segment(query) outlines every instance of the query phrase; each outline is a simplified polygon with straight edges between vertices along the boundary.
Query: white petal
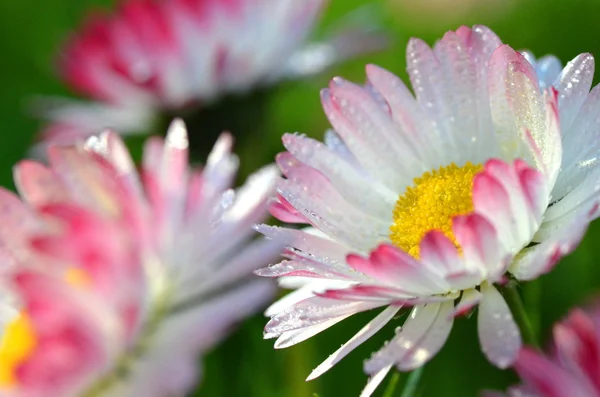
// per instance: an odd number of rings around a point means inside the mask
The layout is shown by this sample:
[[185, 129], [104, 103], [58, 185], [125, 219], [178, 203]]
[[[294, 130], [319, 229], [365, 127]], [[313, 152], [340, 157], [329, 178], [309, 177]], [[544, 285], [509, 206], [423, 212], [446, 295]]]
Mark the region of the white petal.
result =
[[375, 390], [381, 383], [388, 373], [392, 367], [392, 365], [388, 365], [390, 366], [385, 367], [370, 377], [365, 387], [361, 392], [360, 397], [370, 397]]
[[489, 101], [487, 85], [487, 63], [493, 51], [502, 43], [488, 28], [478, 27], [471, 29], [461, 27], [457, 32], [449, 32], [444, 35], [443, 39], [436, 43], [434, 51], [440, 63], [441, 69], [438, 73], [443, 73], [443, 77], [440, 81], [443, 87], [446, 98], [446, 104], [452, 115], [450, 120], [437, 119], [437, 122], [451, 123], [456, 143], [461, 152], [474, 163], [482, 163], [486, 156], [490, 157], [490, 151], [493, 146], [493, 142], [490, 138], [490, 133], [493, 129]]
[[[361, 88], [340, 78], [334, 78], [330, 84], [330, 89], [322, 91], [322, 101], [325, 112], [332, 125], [350, 149], [358, 161], [369, 173], [372, 177], [385, 184], [394, 190], [401, 191], [409, 184], [413, 176], [410, 169], [416, 162], [409, 157], [409, 167], [401, 172], [397, 169], [403, 165], [397, 161], [399, 157], [389, 139], [386, 130], [394, 130], [394, 125], [390, 117], [384, 114], [379, 105], [375, 103], [369, 94]], [[366, 106], [370, 111], [362, 108]], [[371, 120], [373, 115], [376, 120]]]
[[384, 218], [388, 217], [397, 199], [398, 191], [388, 189], [386, 186], [369, 177], [358, 172], [355, 168], [339, 157], [326, 146], [316, 140], [296, 135], [286, 134], [283, 138], [284, 146], [293, 156], [303, 163], [320, 171], [331, 183], [336, 190], [352, 205], [368, 209], [369, 212], [373, 211], [375, 216]]
[[558, 100], [559, 104], [560, 125], [563, 130], [563, 142], [576, 142], [578, 138], [569, 133], [569, 129], [578, 113], [591, 88], [594, 74], [594, 57], [590, 54], [580, 54], [568, 63], [554, 84], [559, 94]]
[[366, 251], [374, 246], [389, 234], [389, 222], [370, 216], [358, 208], [351, 206], [321, 177], [303, 174], [293, 179], [284, 180], [280, 182], [278, 191], [290, 204], [310, 221], [316, 227], [345, 244], [361, 251]]
[[564, 222], [559, 222], [563, 219], [561, 219], [543, 225], [536, 237], [543, 237], [547, 239], [538, 244], [531, 247], [525, 248], [517, 255], [510, 266], [509, 270], [518, 280], [529, 280], [537, 278], [540, 275], [549, 272], [561, 258], [574, 250], [583, 237], [591, 219], [587, 208], [583, 208], [581, 213], [576, 213], [571, 216], [565, 217]]
[[[367, 176], [368, 174], [364, 168], [357, 162], [356, 158], [338, 134], [332, 129], [328, 129], [325, 134], [324, 141], [325, 145], [337, 155], [344, 160], [356, 170], [359, 174], [363, 176]], [[300, 160], [304, 162], [304, 160]]]
[[[350, 283], [343, 281], [324, 279], [306, 279], [305, 285], [287, 294], [275, 302], [267, 308], [264, 315], [270, 317], [284, 310], [305, 299], [315, 296], [315, 293], [320, 293], [330, 289], [344, 288], [348, 287]], [[279, 280], [291, 279], [298, 280], [302, 277], [283, 277]], [[288, 285], [279, 284], [284, 288], [289, 288]]]
[[493, 287], [485, 283], [481, 285], [482, 298], [479, 305], [478, 324], [478, 330], [479, 338], [482, 350], [489, 361], [500, 368], [506, 368], [514, 362], [521, 347], [521, 338], [519, 330], [515, 322], [508, 306], [501, 294]]
[[275, 226], [263, 225], [259, 225], [255, 229], [268, 238], [279, 242], [284, 245], [293, 247], [301, 251], [310, 252], [311, 256], [316, 260], [324, 262], [344, 262], [349, 249], [337, 242], [328, 238], [324, 238], [307, 232], [302, 230], [284, 228]]
[[552, 201], [562, 200], [567, 197], [574, 191], [582, 188], [579, 186], [587, 184], [588, 185], [583, 187], [593, 188], [596, 186], [587, 179], [599, 169], [600, 163], [598, 156], [600, 149], [600, 143], [597, 138], [600, 132], [598, 121], [600, 118], [600, 86], [597, 86], [588, 97], [588, 101], [584, 104], [584, 108], [576, 121], [576, 125], [572, 127], [574, 136], [572, 143], [564, 144], [564, 156], [563, 167], [558, 176], [556, 183], [552, 192]]
[[495, 127], [495, 135], [502, 159], [509, 161], [519, 157], [533, 165], [534, 157], [524, 135], [524, 128], [531, 129], [534, 123], [538, 133], [544, 122], [543, 104], [537, 81], [537, 77], [529, 63], [508, 46], [504, 45], [496, 50], [491, 58], [488, 79], [492, 116]]
[[[283, 246], [277, 242], [261, 239], [257, 239], [241, 249], [236, 256], [227, 260], [228, 261], [215, 269], [199, 266], [197, 266], [200, 271], [188, 274], [186, 278], [182, 280], [174, 292], [174, 299], [181, 302], [199, 295], [205, 295], [216, 292], [225, 288], [249, 275], [252, 271], [274, 259], [277, 258]], [[207, 272], [210, 272], [210, 277], [207, 277]]]
[[364, 368], [367, 373], [372, 374], [377, 372], [391, 364], [395, 364], [399, 370], [404, 371], [415, 369], [422, 365], [437, 353], [446, 341], [452, 327], [453, 319], [450, 315], [454, 305], [452, 301], [415, 307], [411, 313], [410, 317], [392, 340], [365, 362]]
[[305, 328], [327, 322], [334, 319], [344, 317], [378, 307], [385, 306], [385, 302], [367, 302], [332, 299], [315, 296], [302, 301], [272, 317], [265, 327], [265, 332], [269, 334], [276, 334]]
[[320, 376], [331, 368], [353, 350], [381, 329], [385, 325], [389, 322], [400, 309], [400, 307], [394, 306], [389, 306], [384, 310], [364, 327], [354, 336], [334, 353], [329, 356], [326, 360], [315, 369], [311, 373], [306, 380], [309, 381], [314, 379]]
[[[397, 128], [398, 139], [404, 139], [407, 145], [410, 145], [421, 160], [426, 164], [435, 164], [436, 160], [439, 156], [437, 153], [441, 151], [439, 143], [435, 140], [426, 140], [427, 137], [434, 136], [434, 127], [423, 111], [418, 103], [410, 91], [399, 77], [386, 70], [374, 65], [367, 65], [366, 70], [369, 81], [376, 90], [381, 94], [386, 101]], [[420, 171], [424, 172], [432, 166], [430, 166]]]
[[[431, 123], [433, 134], [429, 140], [439, 142], [438, 149], [449, 148], [459, 149], [455, 140], [455, 121], [449, 106], [452, 102], [447, 96], [452, 94], [444, 91], [444, 77], [439, 62], [430, 47], [420, 39], [411, 39], [407, 46], [407, 70], [418, 102]], [[459, 164], [464, 163], [460, 156], [461, 150], [445, 150], [436, 154], [438, 154], [436, 163], [429, 165], [433, 168], [452, 162]]]
[[[580, 212], [584, 208], [590, 208], [600, 197], [600, 167], [594, 167], [586, 177], [559, 201], [551, 205], [546, 211], [544, 215], [544, 223], [548, 223], [563, 218], [567, 215]], [[577, 181], [572, 181], [576, 183]]]
[[546, 89], [555, 84], [556, 81], [562, 71], [562, 65], [559, 59], [554, 56], [545, 56], [536, 61], [532, 54], [528, 52], [521, 52], [530, 63], [534, 66], [539, 83], [541, 89]]
[[[281, 349], [289, 347], [304, 341], [338, 323], [350, 316], [351, 314], [339, 317], [315, 325], [300, 329], [285, 332], [281, 334], [274, 344], [274, 348]], [[268, 339], [267, 335], [265, 335], [265, 339]]]

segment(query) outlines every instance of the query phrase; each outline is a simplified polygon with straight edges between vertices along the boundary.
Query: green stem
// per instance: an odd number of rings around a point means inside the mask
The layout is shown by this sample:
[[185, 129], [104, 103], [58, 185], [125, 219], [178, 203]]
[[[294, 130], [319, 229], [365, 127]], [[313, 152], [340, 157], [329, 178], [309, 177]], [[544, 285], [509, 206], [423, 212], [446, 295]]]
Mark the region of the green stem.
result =
[[533, 332], [536, 340], [540, 340], [541, 330], [540, 332], [541, 324], [541, 314], [540, 310], [542, 289], [540, 280], [538, 279], [527, 283], [523, 290], [523, 302], [530, 321]]
[[383, 394], [383, 397], [393, 397], [393, 395], [397, 385], [400, 378], [400, 374], [401, 373], [396, 370], [392, 375], [392, 377], [389, 382]]
[[[414, 397], [416, 391], [418, 387], [421, 376], [423, 372], [424, 366], [421, 366], [409, 374], [402, 392], [401, 397]], [[393, 397], [395, 391], [399, 381], [400, 377], [400, 372], [395, 371], [392, 376], [390, 380], [386, 389], [383, 394], [383, 397]]]
[[510, 285], [504, 289], [504, 297], [521, 332], [521, 334], [525, 343], [534, 347], [539, 348], [535, 333], [524, 306], [518, 291], [517, 292], [516, 285]]
[[401, 397], [413, 397], [417, 390], [421, 376], [424, 370], [424, 366], [421, 366], [410, 373], [407, 380], [403, 391]]

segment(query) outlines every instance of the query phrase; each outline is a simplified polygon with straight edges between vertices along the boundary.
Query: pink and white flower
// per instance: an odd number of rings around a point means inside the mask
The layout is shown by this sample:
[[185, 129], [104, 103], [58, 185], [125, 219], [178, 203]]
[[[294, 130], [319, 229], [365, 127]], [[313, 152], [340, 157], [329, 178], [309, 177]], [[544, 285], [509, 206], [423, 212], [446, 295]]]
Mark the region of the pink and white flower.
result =
[[0, 190], [3, 225], [0, 235], [0, 254], [7, 265], [6, 274], [16, 312], [7, 312], [4, 335], [0, 344], [0, 393], [4, 396], [151, 396], [182, 395], [196, 382], [198, 374], [196, 363], [199, 355], [219, 341], [235, 323], [258, 309], [274, 295], [275, 287], [265, 280], [246, 281], [245, 276], [277, 255], [281, 248], [279, 243], [254, 239], [252, 225], [265, 219], [270, 195], [274, 190], [278, 172], [274, 166], [266, 167], [250, 177], [247, 183], [237, 190], [230, 189], [238, 164], [237, 157], [231, 153], [232, 137], [225, 133], [216, 143], [203, 170], [191, 170], [188, 165], [188, 141], [182, 121], [174, 121], [166, 137], [147, 140], [140, 174], [136, 169], [122, 141], [114, 132], [91, 138], [83, 145], [49, 148], [49, 167], [33, 161], [22, 161], [15, 169], [15, 181], [23, 201], [7, 190]]
[[226, 94], [236, 94], [286, 78], [296, 78], [315, 73], [340, 60], [379, 46], [380, 40], [370, 33], [347, 30], [325, 42], [304, 45], [306, 38], [325, 4], [325, 0], [294, 1], [289, 0], [126, 0], [111, 16], [95, 14], [65, 46], [60, 67], [63, 78], [74, 90], [96, 101], [89, 104], [65, 100], [43, 101], [42, 111], [52, 122], [42, 137], [52, 142], [67, 143], [98, 133], [107, 127], [125, 134], [148, 132], [161, 110], [175, 111], [212, 102]]
[[272, 317], [265, 329], [265, 337], [277, 337], [276, 348], [292, 346], [361, 311], [384, 308], [372, 321], [313, 371], [308, 380], [320, 376], [357, 346], [390, 322], [401, 308], [412, 307], [410, 315], [390, 342], [366, 361], [364, 369], [372, 377], [363, 394], [369, 395], [392, 367], [408, 372], [424, 364], [443, 347], [456, 317], [478, 307], [479, 340], [484, 354], [495, 365], [504, 369], [513, 363], [522, 345], [519, 330], [506, 303], [496, 286], [511, 278], [521, 281], [533, 279], [549, 270], [578, 244], [590, 221], [598, 216], [600, 167], [596, 167], [599, 101], [598, 86], [590, 94], [594, 63], [590, 54], [579, 55], [567, 66], [549, 89], [542, 90], [536, 70], [523, 56], [502, 43], [489, 28], [478, 26], [447, 33], [432, 49], [419, 39], [410, 40], [407, 51], [408, 72], [413, 88], [414, 96], [397, 76], [374, 65], [367, 66], [368, 83], [363, 87], [336, 77], [321, 95], [324, 109], [335, 131], [326, 132], [325, 144], [300, 135], [288, 134], [282, 138], [287, 151], [276, 159], [286, 178], [279, 181], [278, 200], [271, 212], [285, 222], [310, 224], [308, 231], [260, 225], [262, 234], [288, 245], [283, 262], [257, 271], [260, 276], [281, 277], [283, 284], [296, 290], [266, 311]]
[[[565, 320], [555, 325], [553, 331], [554, 339], [549, 354], [545, 355], [538, 351], [527, 347], [522, 349], [515, 364], [515, 368], [524, 384], [513, 388], [508, 391], [507, 397], [560, 397], [564, 396], [583, 397], [595, 397], [600, 396], [600, 314], [597, 306], [588, 311], [580, 309], [574, 309]], [[496, 393], [487, 393], [489, 397], [503, 395]]]

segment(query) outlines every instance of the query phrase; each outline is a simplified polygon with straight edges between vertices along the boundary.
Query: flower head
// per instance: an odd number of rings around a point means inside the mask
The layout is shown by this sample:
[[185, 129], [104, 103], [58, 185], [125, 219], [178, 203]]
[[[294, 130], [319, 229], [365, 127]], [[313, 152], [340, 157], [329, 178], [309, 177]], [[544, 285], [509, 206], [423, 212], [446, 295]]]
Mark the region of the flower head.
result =
[[197, 377], [196, 357], [222, 338], [235, 322], [254, 312], [272, 296], [274, 286], [261, 280], [239, 284], [247, 274], [276, 255], [281, 248], [278, 244], [262, 240], [253, 241], [252, 225], [263, 220], [267, 214], [268, 199], [275, 184], [277, 173], [275, 167], [267, 167], [254, 174], [238, 191], [230, 188], [238, 163], [231, 151], [232, 138], [226, 134], [216, 142], [204, 170], [193, 170], [188, 167], [186, 129], [181, 121], [174, 121], [165, 139], [151, 138], [147, 142], [139, 175], [122, 141], [113, 132], [92, 138], [84, 145], [50, 148], [49, 166], [26, 160], [16, 167], [15, 180], [24, 202], [5, 190], [0, 191], [0, 202], [6, 222], [15, 228], [0, 236], [0, 252], [9, 265], [6, 271], [14, 309], [2, 316], [6, 326], [0, 344], [0, 389], [2, 395], [29, 396], [180, 395], [193, 385]]
[[[557, 397], [562, 396], [585, 397], [600, 396], [600, 319], [600, 313], [597, 306], [587, 311], [580, 309], [575, 309], [562, 321], [556, 324], [553, 331], [554, 338], [550, 353], [546, 355], [533, 349], [526, 347], [521, 350], [515, 364], [515, 368], [524, 384], [510, 389], [508, 393], [509, 397]], [[487, 394], [491, 396], [500, 394]]]
[[297, 134], [282, 137], [287, 151], [277, 158], [286, 179], [280, 180], [274, 215], [287, 222], [309, 223], [314, 228], [303, 231], [261, 225], [260, 232], [289, 246], [283, 262], [258, 271], [261, 276], [277, 277], [297, 289], [267, 311], [272, 317], [265, 329], [266, 337], [278, 337], [276, 347], [289, 346], [306, 339], [355, 313], [383, 307], [383, 311], [313, 372], [309, 380], [325, 372], [358, 345], [382, 328], [402, 307], [412, 307], [410, 315], [393, 339], [365, 363], [365, 371], [373, 377], [364, 394], [368, 394], [393, 366], [406, 372], [422, 365], [437, 353], [449, 335], [455, 317], [478, 307], [478, 333], [483, 352], [491, 362], [504, 369], [514, 361], [521, 346], [520, 334], [507, 305], [496, 286], [510, 278], [528, 280], [550, 270], [560, 257], [575, 248], [590, 221], [597, 216], [599, 168], [594, 165], [598, 150], [594, 113], [598, 108], [595, 90], [588, 94], [593, 76], [593, 60], [589, 54], [580, 55], [568, 65], [549, 89], [541, 90], [540, 78], [525, 57], [503, 44], [489, 28], [478, 26], [447, 33], [432, 49], [419, 39], [410, 40], [407, 51], [408, 72], [413, 87], [414, 97], [398, 77], [378, 67], [367, 65], [368, 83], [362, 87], [336, 77], [322, 93], [323, 107], [335, 131], [327, 132], [324, 144]]
[[[60, 65], [63, 78], [72, 88], [96, 101], [88, 104], [59, 100], [42, 102], [42, 111], [52, 122], [43, 137], [53, 142], [68, 143], [98, 133], [104, 128], [114, 129], [123, 134], [146, 132], [162, 110], [171, 114], [209, 103], [228, 94], [236, 94], [286, 78], [295, 78], [315, 73], [337, 61], [379, 46], [379, 39], [367, 32], [346, 31], [328, 41], [302, 46], [326, 2], [322, 0], [295, 1], [291, 0], [238, 0], [216, 1], [194, 0], [126, 0], [113, 15], [94, 14], [64, 48]], [[354, 47], [348, 46], [348, 39], [357, 39], [353, 41]]]

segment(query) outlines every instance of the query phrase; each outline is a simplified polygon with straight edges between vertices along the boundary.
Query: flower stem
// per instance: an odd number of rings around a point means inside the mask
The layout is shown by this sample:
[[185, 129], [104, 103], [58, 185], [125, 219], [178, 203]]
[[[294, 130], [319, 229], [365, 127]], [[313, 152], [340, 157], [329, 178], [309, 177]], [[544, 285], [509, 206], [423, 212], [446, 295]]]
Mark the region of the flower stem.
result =
[[527, 283], [523, 290], [523, 302], [530, 321], [533, 332], [536, 340], [540, 340], [540, 330], [541, 314], [540, 310], [542, 289], [540, 280], [538, 279]]
[[[416, 391], [423, 371], [424, 366], [421, 366], [413, 371], [409, 374], [402, 392], [401, 397], [413, 397]], [[400, 378], [400, 372], [395, 371], [392, 376], [385, 391], [384, 392], [383, 397], [393, 397], [396, 388]]]
[[536, 338], [535, 333], [524, 306], [519, 293], [516, 288], [516, 283], [505, 288], [504, 289], [504, 296], [506, 301], [521, 332], [521, 334], [525, 343], [539, 349], [539, 345]]
[[421, 366], [410, 373], [407, 380], [403, 391], [401, 397], [413, 397], [415, 394], [422, 374], [425, 366]]
[[392, 375], [392, 377], [389, 382], [383, 394], [383, 397], [393, 397], [393, 395], [397, 385], [400, 378], [400, 374], [401, 373], [396, 370]]

